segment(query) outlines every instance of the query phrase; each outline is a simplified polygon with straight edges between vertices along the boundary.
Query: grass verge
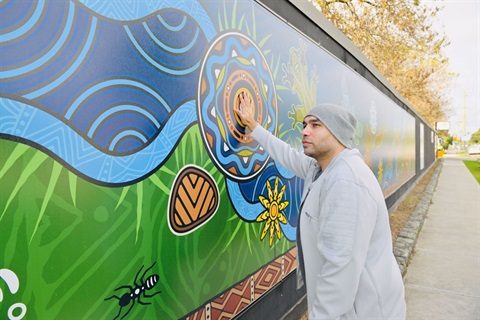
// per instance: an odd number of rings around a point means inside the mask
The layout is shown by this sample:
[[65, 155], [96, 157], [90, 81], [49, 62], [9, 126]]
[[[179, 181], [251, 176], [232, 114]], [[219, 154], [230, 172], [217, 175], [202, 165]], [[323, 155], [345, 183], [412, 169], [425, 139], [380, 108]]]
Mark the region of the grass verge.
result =
[[477, 161], [473, 160], [464, 160], [463, 162], [479, 184], [480, 184], [480, 163], [477, 159]]

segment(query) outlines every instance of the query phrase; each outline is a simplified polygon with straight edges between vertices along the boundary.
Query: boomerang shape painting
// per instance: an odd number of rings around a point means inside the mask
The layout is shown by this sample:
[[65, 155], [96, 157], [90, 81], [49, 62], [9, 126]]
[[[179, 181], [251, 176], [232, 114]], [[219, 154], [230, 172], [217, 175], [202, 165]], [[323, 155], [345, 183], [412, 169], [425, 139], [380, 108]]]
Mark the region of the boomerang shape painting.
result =
[[[301, 120], [309, 108], [322, 101], [339, 102], [356, 114], [362, 124], [357, 131], [358, 147], [371, 157], [371, 166], [387, 188], [395, 189], [414, 174], [414, 120], [333, 57], [253, 1], [103, 1], [85, 0], [55, 1], [6, 1], [0, 5], [0, 318], [17, 319], [57, 318], [67, 319], [171, 319], [232, 318], [295, 269], [295, 229], [303, 182], [272, 160], [250, 136], [233, 112], [239, 92], [246, 91], [254, 98], [256, 120], [273, 134], [300, 149]], [[400, 150], [378, 159], [372, 153], [400, 146]], [[362, 104], [371, 105], [372, 99], [389, 110], [363, 109]], [[383, 137], [386, 131], [395, 133], [395, 146]], [[382, 113], [399, 113], [393, 124]]]

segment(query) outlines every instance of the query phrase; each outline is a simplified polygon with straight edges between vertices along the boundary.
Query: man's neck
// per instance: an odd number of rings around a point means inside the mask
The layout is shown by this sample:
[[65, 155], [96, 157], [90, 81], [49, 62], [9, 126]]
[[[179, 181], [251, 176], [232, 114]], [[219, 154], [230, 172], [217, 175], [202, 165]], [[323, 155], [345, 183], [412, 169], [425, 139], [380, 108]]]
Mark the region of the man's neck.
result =
[[327, 167], [336, 156], [344, 150], [347, 148], [342, 145], [341, 144], [338, 148], [331, 150], [332, 151], [317, 159], [317, 161], [323, 171], [325, 171]]

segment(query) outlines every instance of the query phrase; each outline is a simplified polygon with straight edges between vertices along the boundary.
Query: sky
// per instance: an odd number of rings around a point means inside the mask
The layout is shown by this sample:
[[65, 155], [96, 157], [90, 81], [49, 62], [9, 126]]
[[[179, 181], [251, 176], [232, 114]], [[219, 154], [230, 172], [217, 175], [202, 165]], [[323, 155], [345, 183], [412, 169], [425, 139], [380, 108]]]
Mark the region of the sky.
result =
[[444, 49], [445, 56], [449, 58], [449, 71], [458, 75], [453, 82], [449, 94], [453, 109], [453, 113], [448, 120], [450, 124], [450, 135], [456, 135], [459, 139], [468, 140], [470, 135], [480, 129], [480, 0], [428, 0], [424, 3], [436, 4], [444, 7], [438, 14], [437, 18], [434, 25], [439, 31], [443, 31], [450, 40], [450, 45]]

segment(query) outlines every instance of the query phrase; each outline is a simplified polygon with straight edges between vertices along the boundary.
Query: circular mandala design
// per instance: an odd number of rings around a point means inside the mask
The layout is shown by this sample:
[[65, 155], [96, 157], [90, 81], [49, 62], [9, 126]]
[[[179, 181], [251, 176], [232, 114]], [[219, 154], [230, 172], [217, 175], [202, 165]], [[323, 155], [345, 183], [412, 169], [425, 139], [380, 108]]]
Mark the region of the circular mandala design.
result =
[[252, 97], [255, 118], [257, 122], [272, 133], [276, 135], [277, 119], [277, 107], [276, 94], [272, 76], [267, 63], [259, 48], [247, 37], [239, 33], [225, 33], [213, 41], [205, 57], [201, 68], [198, 91], [198, 112], [199, 124], [206, 147], [217, 166], [223, 173], [235, 180], [247, 180], [256, 176], [268, 162], [269, 156], [250, 136], [245, 127], [240, 121], [234, 110], [239, 105], [238, 96], [241, 92], [245, 92]]

